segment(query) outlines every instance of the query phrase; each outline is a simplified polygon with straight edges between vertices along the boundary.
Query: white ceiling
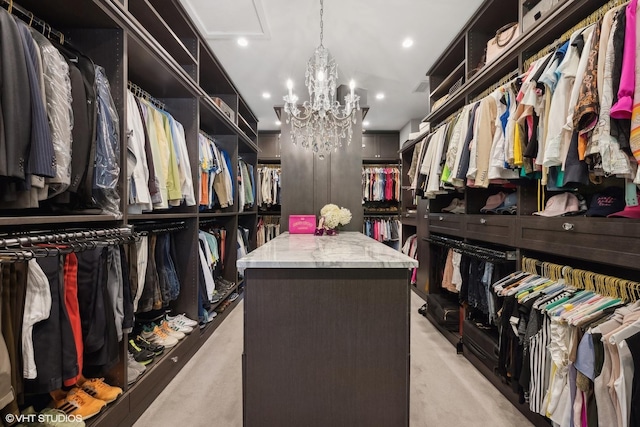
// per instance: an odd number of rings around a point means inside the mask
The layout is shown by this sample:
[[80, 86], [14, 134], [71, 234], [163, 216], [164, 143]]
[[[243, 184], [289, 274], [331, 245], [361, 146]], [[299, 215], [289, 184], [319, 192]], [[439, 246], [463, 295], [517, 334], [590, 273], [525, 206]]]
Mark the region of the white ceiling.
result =
[[[370, 108], [367, 118], [370, 130], [399, 130], [411, 119], [422, 118], [426, 115], [427, 93], [413, 93], [417, 86], [426, 79], [425, 73], [479, 6], [483, 0], [324, 0], [324, 46], [330, 50], [339, 67], [339, 83], [346, 84], [353, 78], [358, 87], [368, 91], [367, 103]], [[294, 91], [300, 96], [306, 94], [304, 75], [307, 61], [319, 43], [320, 0], [181, 0], [244, 98], [259, 119], [259, 130], [274, 130], [279, 128], [273, 106], [283, 104], [282, 97], [287, 93], [286, 80], [290, 77], [294, 82]], [[412, 48], [404, 49], [401, 45], [407, 36], [415, 40]], [[237, 42], [238, 37], [246, 37], [249, 42], [248, 47], [240, 47]], [[378, 101], [375, 96], [381, 91], [386, 97]], [[262, 92], [270, 92], [271, 99], [263, 99]]]

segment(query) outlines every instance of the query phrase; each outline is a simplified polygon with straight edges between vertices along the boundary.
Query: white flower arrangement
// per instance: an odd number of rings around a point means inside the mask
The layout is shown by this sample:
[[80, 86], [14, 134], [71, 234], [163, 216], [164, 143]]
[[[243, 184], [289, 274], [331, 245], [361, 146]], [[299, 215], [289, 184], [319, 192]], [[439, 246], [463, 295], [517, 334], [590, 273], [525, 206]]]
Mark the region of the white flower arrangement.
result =
[[348, 224], [352, 220], [352, 215], [350, 211], [346, 208], [342, 207], [342, 208], [334, 204], [326, 204], [321, 210], [321, 215], [324, 219], [324, 226], [328, 229], [334, 229], [341, 225], [343, 226]]

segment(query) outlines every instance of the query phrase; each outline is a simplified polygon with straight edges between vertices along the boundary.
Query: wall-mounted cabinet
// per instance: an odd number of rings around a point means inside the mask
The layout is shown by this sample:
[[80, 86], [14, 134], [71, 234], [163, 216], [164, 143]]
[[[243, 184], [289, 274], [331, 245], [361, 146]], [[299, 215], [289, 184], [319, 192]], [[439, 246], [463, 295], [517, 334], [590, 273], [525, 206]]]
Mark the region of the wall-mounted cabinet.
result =
[[281, 158], [281, 153], [280, 132], [270, 133], [264, 132], [260, 132], [258, 140], [258, 145], [259, 149], [258, 156], [260, 162], [279, 162]]
[[362, 159], [366, 162], [397, 162], [399, 158], [398, 150], [399, 146], [399, 132], [364, 132], [362, 138]]

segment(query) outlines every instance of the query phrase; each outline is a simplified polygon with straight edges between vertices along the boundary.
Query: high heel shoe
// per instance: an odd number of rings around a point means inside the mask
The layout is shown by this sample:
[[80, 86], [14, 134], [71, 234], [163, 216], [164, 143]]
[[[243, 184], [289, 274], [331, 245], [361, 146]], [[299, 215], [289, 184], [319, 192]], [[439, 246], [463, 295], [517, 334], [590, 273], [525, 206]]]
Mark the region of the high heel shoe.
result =
[[319, 220], [318, 225], [314, 232], [315, 237], [316, 236], [320, 236], [324, 235], [325, 231], [324, 224], [324, 217], [321, 217]]

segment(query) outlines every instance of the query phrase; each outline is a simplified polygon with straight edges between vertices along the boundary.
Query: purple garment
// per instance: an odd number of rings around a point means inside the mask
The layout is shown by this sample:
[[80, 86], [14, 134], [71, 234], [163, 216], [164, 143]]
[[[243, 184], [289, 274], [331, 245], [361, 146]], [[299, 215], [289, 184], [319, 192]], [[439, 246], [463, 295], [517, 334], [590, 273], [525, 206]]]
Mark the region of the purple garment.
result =
[[621, 78], [618, 93], [618, 101], [611, 107], [611, 118], [618, 119], [631, 119], [635, 86], [635, 66], [636, 44], [636, 20], [637, 0], [631, 0], [626, 9], [626, 26], [623, 55], [623, 60]]

